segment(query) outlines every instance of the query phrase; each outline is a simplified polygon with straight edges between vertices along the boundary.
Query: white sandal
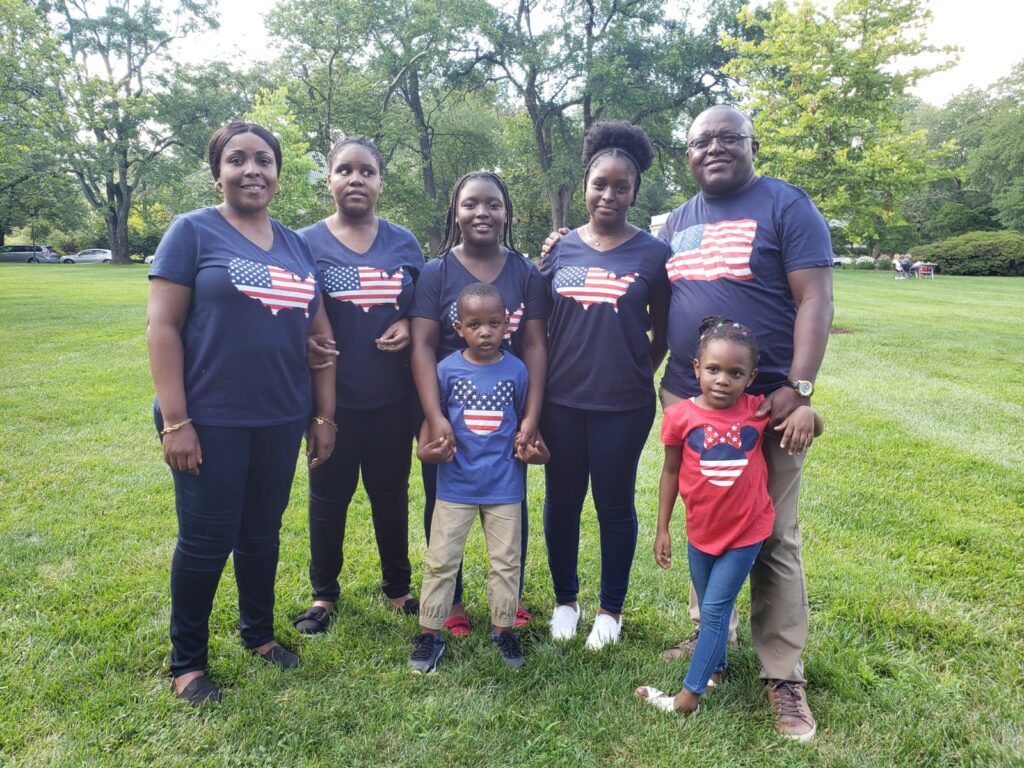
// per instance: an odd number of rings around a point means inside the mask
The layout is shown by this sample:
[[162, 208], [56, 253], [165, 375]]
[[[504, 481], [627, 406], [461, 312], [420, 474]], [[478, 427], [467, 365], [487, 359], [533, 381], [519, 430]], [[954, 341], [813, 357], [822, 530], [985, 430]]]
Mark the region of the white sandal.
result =
[[674, 705], [674, 697], [650, 686], [643, 686], [636, 690], [645, 692], [646, 696], [637, 695], [637, 697], [658, 709], [667, 712], [689, 715], [696, 714], [699, 710], [699, 706], [691, 712], [687, 713], [678, 712]]

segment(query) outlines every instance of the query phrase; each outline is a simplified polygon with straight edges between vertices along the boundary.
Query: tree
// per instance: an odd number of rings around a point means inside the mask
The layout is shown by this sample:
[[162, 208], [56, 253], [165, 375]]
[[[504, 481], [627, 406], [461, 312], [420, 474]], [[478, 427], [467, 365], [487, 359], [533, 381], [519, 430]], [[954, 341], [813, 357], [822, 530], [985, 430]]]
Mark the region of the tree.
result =
[[759, 169], [807, 189], [827, 218], [843, 222], [848, 237], [855, 242], [870, 244], [876, 251], [887, 227], [902, 224], [900, 202], [935, 176], [924, 130], [905, 134], [901, 106], [907, 88], [932, 72], [948, 67], [952, 62], [927, 68], [906, 63], [923, 53], [951, 54], [953, 49], [925, 44], [923, 31], [931, 15], [918, 0], [838, 0], [830, 17], [806, 1], [794, 9], [777, 0], [762, 15], [745, 8], [739, 18], [748, 29], [757, 29], [759, 39], [726, 38], [725, 45], [737, 54], [724, 68], [741, 82], [741, 103], [752, 111], [761, 145]]
[[[74, 194], [73, 183], [63, 173], [55, 161], [58, 134], [64, 112], [52, 86], [62, 73], [62, 64], [57, 41], [51, 34], [43, 16], [22, 0], [0, 0], [0, 245], [13, 228], [30, 224], [52, 207], [61, 209], [59, 202]], [[74, 210], [74, 206], [63, 206], [64, 212]]]
[[620, 118], [642, 125], [668, 146], [681, 109], [712, 102], [724, 81], [720, 70], [728, 55], [718, 44], [719, 33], [730, 27], [732, 15], [738, 4], [729, 0], [712, 1], [703, 31], [695, 34], [685, 22], [666, 18], [664, 4], [656, 0], [567, 0], [555, 24], [538, 23], [534, 16], [541, 4], [538, 0], [519, 0], [501, 7], [483, 31], [490, 48], [485, 58], [493, 67], [494, 76], [522, 103], [531, 122], [534, 147], [547, 192], [553, 227], [565, 225], [582, 172], [577, 161], [582, 133], [594, 120]]
[[128, 220], [135, 192], [155, 160], [177, 143], [179, 132], [192, 122], [195, 114], [168, 99], [161, 87], [171, 67], [168, 48], [173, 41], [205, 26], [217, 26], [211, 11], [212, 0], [188, 0], [169, 11], [152, 0], [133, 3], [129, 0], [55, 0], [53, 4], [70, 73], [59, 90], [69, 112], [70, 124], [63, 138], [63, 152], [89, 203], [104, 216], [114, 263], [128, 263]]
[[1024, 232], [1024, 101], [1024, 61], [1016, 65], [1009, 76], [998, 81], [990, 92], [992, 99], [991, 106], [986, 112], [977, 147], [970, 152], [967, 161], [967, 175], [976, 186], [992, 195], [992, 203], [1003, 226]]

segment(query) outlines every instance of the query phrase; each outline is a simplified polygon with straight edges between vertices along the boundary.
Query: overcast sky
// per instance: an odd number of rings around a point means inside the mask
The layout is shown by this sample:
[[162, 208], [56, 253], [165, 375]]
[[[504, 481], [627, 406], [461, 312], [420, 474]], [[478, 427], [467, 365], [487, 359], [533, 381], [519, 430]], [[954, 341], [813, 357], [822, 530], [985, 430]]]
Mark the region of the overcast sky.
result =
[[[1024, 8], [1006, 0], [930, 0], [933, 19], [928, 35], [929, 42], [936, 45], [956, 45], [962, 49], [959, 63], [951, 70], [933, 75], [914, 88], [914, 93], [927, 102], [941, 106], [952, 96], [972, 85], [983, 88], [1009, 73], [1015, 63], [1024, 59], [1024, 47], [1020, 43], [1020, 26], [1024, 19]], [[221, 29], [215, 34], [196, 35], [179, 48], [179, 57], [189, 59], [221, 59], [240, 65], [252, 60], [265, 60], [274, 57], [263, 22], [264, 14], [276, 4], [276, 0], [219, 0]]]

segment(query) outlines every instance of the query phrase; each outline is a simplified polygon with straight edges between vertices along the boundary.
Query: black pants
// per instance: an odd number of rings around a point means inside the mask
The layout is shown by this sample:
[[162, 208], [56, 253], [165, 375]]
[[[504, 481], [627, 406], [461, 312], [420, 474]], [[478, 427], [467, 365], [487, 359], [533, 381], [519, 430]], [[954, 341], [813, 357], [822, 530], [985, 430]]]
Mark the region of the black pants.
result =
[[[175, 676], [206, 668], [210, 618], [215, 592], [228, 557], [232, 556], [238, 593], [241, 640], [246, 647], [254, 648], [273, 640], [274, 586], [279, 548], [279, 532], [283, 513], [287, 505], [306, 418], [289, 424], [263, 427], [217, 427], [194, 424], [204, 458], [197, 475], [172, 469], [178, 524], [178, 538], [171, 565], [171, 672]], [[162, 425], [159, 413], [156, 418], [158, 430]]]
[[412, 430], [410, 400], [404, 399], [386, 407], [366, 410], [338, 409], [335, 418], [339, 429], [335, 451], [326, 463], [309, 472], [310, 577], [314, 599], [335, 602], [341, 593], [338, 580], [343, 564], [343, 549], [348, 506], [356, 489], [360, 473], [370, 502], [376, 541], [381, 563], [383, 592], [391, 599], [410, 593], [411, 570], [408, 553], [408, 480], [411, 462]]

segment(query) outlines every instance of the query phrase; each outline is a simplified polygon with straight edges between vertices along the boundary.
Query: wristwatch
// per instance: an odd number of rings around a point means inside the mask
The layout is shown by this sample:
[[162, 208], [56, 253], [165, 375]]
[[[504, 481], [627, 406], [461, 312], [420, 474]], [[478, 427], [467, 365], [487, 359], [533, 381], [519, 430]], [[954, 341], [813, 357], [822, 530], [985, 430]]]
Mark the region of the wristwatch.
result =
[[787, 380], [786, 384], [794, 389], [800, 397], [809, 398], [814, 393], [814, 383], [807, 380]]

